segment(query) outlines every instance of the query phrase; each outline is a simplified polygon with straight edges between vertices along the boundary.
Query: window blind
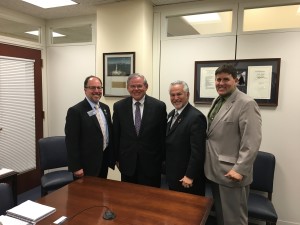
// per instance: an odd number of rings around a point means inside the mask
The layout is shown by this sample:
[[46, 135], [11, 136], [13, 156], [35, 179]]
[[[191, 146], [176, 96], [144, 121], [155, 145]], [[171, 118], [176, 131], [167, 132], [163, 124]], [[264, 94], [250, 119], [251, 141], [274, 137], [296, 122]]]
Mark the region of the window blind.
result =
[[25, 59], [0, 56], [0, 167], [9, 168], [20, 173], [36, 168], [35, 129], [34, 79], [34, 60]]

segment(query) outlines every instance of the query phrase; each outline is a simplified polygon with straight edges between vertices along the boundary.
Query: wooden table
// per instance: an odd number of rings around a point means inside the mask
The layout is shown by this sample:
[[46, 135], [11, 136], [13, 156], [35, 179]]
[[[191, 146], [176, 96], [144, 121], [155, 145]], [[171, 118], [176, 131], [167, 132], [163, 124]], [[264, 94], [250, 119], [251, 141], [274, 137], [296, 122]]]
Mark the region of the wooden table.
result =
[[14, 204], [17, 205], [17, 177], [18, 173], [14, 171], [11, 171], [0, 175], [0, 183], [7, 183], [11, 185], [12, 189]]
[[[69, 218], [63, 225], [98, 225], [102, 224], [115, 225], [184, 225], [204, 225], [209, 214], [212, 204], [212, 199], [194, 195], [156, 188], [117, 181], [104, 179], [93, 177], [85, 177], [75, 181], [66, 186], [39, 199], [37, 202], [57, 208], [56, 212], [38, 223], [36, 225], [49, 225], [62, 216], [65, 216]], [[116, 214], [116, 218], [112, 220], [103, 220], [103, 214], [108, 208]]]

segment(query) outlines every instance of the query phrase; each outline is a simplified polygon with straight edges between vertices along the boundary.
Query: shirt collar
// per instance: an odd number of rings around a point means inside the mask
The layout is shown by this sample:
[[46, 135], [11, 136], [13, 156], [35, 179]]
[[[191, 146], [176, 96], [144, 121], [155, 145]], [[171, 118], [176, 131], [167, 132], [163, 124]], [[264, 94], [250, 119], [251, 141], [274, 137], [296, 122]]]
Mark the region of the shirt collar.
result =
[[185, 106], [178, 110], [175, 109], [175, 115], [177, 111], [180, 116], [181, 113], [185, 108], [188, 104], [188, 101]]
[[141, 100], [137, 101], [133, 98], [132, 99], [132, 100], [134, 106], [136, 102], [140, 102], [142, 106], [143, 104], [144, 106], [145, 99], [145, 95]]
[[[86, 97], [86, 99], [89, 103], [92, 109], [95, 109], [95, 105], [98, 105], [96, 104], [95, 103], [91, 101]], [[98, 103], [98, 104], [100, 108], [99, 101]]]

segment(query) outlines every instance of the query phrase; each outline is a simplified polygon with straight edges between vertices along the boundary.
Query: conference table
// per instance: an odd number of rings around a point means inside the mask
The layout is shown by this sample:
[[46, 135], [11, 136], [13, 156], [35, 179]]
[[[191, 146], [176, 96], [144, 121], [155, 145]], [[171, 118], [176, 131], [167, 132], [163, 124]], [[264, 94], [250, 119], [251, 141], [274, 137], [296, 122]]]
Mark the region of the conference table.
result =
[[[213, 201], [212, 199], [200, 196], [157, 188], [95, 177], [84, 177], [73, 182], [37, 200], [39, 203], [56, 208], [56, 212], [41, 220], [37, 225], [51, 225], [56, 220], [62, 216], [69, 218], [62, 224], [67, 225], [116, 225], [114, 224], [123, 225], [204, 225], [211, 209]], [[108, 209], [115, 214], [115, 218], [111, 220], [104, 219], [103, 216]]]

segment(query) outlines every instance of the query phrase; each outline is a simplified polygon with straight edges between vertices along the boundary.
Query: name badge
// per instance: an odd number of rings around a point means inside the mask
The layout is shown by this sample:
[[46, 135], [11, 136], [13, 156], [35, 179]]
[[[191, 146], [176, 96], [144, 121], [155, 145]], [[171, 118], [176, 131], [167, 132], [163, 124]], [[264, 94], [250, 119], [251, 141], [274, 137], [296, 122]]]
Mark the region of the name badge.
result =
[[96, 115], [96, 111], [95, 110], [91, 110], [86, 113], [90, 116], [90, 117], [94, 115]]

